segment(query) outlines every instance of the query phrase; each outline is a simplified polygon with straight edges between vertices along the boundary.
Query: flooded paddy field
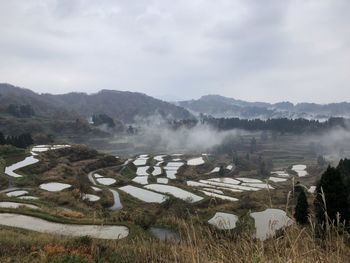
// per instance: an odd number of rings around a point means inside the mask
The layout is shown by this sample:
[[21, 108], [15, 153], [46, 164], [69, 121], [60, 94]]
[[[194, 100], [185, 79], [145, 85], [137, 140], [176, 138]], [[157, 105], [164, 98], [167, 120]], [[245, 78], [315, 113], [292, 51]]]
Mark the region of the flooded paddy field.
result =
[[[259, 213], [267, 208], [284, 210], [286, 197], [293, 189], [293, 184], [298, 181], [311, 191], [307, 194], [311, 196], [321, 168], [317, 167], [315, 157], [310, 157], [299, 149], [299, 145], [288, 145], [287, 149], [294, 149], [289, 158], [280, 159], [272, 149], [273, 144], [260, 143], [258, 152], [249, 154], [249, 159], [245, 150], [236, 151], [236, 155], [207, 152], [189, 152], [183, 149], [152, 151], [143, 148], [136, 152], [125, 153], [121, 148], [114, 152], [104, 149], [104, 153], [96, 153], [80, 146], [52, 147], [37, 146], [31, 151], [32, 155], [8, 166], [9, 176], [14, 178], [13, 184], [16, 188], [2, 193], [6, 200], [0, 200], [0, 215], [8, 209], [21, 212], [26, 208], [40, 207], [40, 217], [45, 214], [55, 217], [63, 215], [64, 219], [85, 218], [91, 224], [94, 220], [101, 221], [108, 213], [109, 223], [122, 225], [127, 221], [128, 228], [119, 234], [123, 237], [137, 233], [140, 226], [147, 231], [142, 233], [151, 233], [161, 239], [165, 239], [176, 226], [168, 219], [186, 213], [195, 213], [199, 220], [219, 229], [236, 229], [236, 224], [240, 224], [241, 217], [248, 216], [253, 223], [260, 219], [253, 213]], [[104, 234], [104, 229], [92, 226], [82, 232], [97, 238], [115, 238]], [[264, 239], [266, 223], [268, 215], [264, 215], [260, 217], [266, 221], [255, 224], [257, 238]], [[272, 163], [269, 173], [263, 176], [259, 172], [259, 164], [261, 160]], [[169, 232], [154, 228], [157, 224], [168, 225]], [[115, 156], [109, 159], [109, 163], [96, 161], [105, 156]], [[52, 225], [52, 233], [58, 233], [61, 226]], [[71, 157], [81, 155], [82, 150], [87, 157], [81, 158]], [[31, 229], [40, 232], [48, 232], [48, 229]], [[12, 177], [11, 173], [18, 173], [22, 177]], [[271, 220], [283, 220], [283, 215]], [[35, 214], [27, 220], [36, 220]], [[272, 210], [267, 210], [267, 214], [272, 215]], [[35, 158], [35, 162], [26, 162]], [[21, 205], [21, 201], [30, 202]], [[13, 224], [14, 227], [22, 227], [17, 224]], [[60, 207], [59, 212], [53, 207]], [[291, 221], [286, 224], [280, 227], [288, 226]], [[286, 215], [291, 217], [289, 210]], [[25, 220], [21, 216], [19, 220]]]

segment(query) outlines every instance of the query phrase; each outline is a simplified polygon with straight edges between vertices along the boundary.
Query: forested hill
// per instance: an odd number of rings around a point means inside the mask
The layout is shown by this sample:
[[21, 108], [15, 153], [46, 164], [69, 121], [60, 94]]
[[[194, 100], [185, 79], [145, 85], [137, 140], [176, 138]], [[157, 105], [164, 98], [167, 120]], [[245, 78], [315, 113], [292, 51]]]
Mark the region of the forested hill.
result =
[[141, 93], [109, 90], [103, 90], [97, 93], [89, 95], [84, 93], [72, 93], [61, 95], [56, 95], [44, 94], [42, 96], [56, 105], [62, 107], [72, 110], [86, 117], [91, 116], [96, 113], [104, 113], [114, 118], [128, 123], [134, 121], [135, 117], [143, 118], [158, 115], [168, 119], [185, 119], [192, 118], [192, 115], [188, 111], [183, 108], [164, 101], [159, 100]]
[[114, 119], [129, 123], [133, 122], [136, 117], [144, 118], [156, 115], [161, 116], [167, 119], [185, 119], [192, 118], [192, 115], [185, 109], [164, 101], [159, 100], [144, 94], [131, 92], [104, 90], [94, 94], [78, 93], [71, 93], [62, 95], [38, 94], [30, 90], [17, 87], [7, 84], [0, 84], [0, 112], [6, 112], [18, 117], [28, 117], [35, 115], [50, 117], [74, 119], [80, 116], [85, 118], [90, 117], [94, 114], [105, 114]]
[[7, 113], [16, 117], [33, 117], [31, 116], [50, 117], [48, 118], [54, 117], [57, 119], [74, 119], [78, 115], [64, 108], [54, 105], [51, 101], [46, 99], [42, 96], [28, 89], [19, 88], [12, 85], [0, 83], [0, 113]]
[[244, 119], [249, 119], [258, 118], [262, 119], [277, 118], [290, 118], [295, 119], [299, 118], [314, 119], [320, 119], [324, 120], [333, 117], [350, 117], [350, 103], [346, 102], [325, 104], [307, 103], [301, 103], [295, 104], [288, 102], [281, 102], [272, 104], [263, 102], [251, 102], [229, 98], [218, 95], [207, 95], [195, 100], [181, 101], [176, 103], [176, 104], [185, 108], [195, 114], [204, 114], [219, 118], [224, 117], [231, 118], [236, 117]]

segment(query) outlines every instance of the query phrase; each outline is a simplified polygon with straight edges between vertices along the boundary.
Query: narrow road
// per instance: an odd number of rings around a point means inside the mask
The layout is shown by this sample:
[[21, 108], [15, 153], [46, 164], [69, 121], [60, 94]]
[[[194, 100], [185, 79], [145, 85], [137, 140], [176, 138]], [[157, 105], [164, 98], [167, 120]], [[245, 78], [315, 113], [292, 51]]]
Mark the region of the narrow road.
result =
[[96, 171], [100, 170], [99, 168], [98, 170], [92, 171], [88, 173], [88, 178], [91, 183], [91, 184], [96, 185], [98, 184], [96, 182], [93, 175]]
[[[122, 209], [123, 207], [120, 200], [119, 194], [117, 191], [110, 188], [106, 186], [102, 187], [108, 190], [112, 193], [114, 202], [112, 206], [107, 209], [109, 209], [113, 211], [116, 211]], [[97, 186], [97, 183], [93, 175], [97, 172], [102, 169], [109, 168], [118, 168], [125, 165], [122, 164], [122, 165], [108, 167], [100, 168], [96, 170], [92, 171], [88, 173], [88, 178], [92, 185]], [[122, 170], [124, 168], [123, 166]]]
[[113, 195], [114, 203], [111, 207], [108, 208], [113, 211], [114, 211], [122, 209], [123, 207], [120, 200], [119, 193], [116, 191], [112, 189], [109, 189]]

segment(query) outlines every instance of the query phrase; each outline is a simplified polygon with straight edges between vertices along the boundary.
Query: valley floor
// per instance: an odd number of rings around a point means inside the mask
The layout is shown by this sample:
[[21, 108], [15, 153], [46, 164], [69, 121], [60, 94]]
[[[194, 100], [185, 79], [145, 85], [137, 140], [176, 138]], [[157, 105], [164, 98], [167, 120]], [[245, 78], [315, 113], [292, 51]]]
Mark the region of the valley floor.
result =
[[[252, 217], [255, 212], [279, 210], [292, 219], [295, 201], [293, 188], [296, 182], [309, 191], [307, 195], [311, 206], [314, 196], [310, 186], [315, 184], [324, 167], [317, 164], [314, 156], [307, 152], [301, 143], [285, 146], [286, 151], [277, 151], [275, 143], [265, 143], [259, 152], [246, 157], [245, 152], [239, 152], [238, 165], [234, 165], [230, 155], [186, 154], [153, 155], [143, 154], [128, 160], [100, 153], [81, 145], [37, 146], [25, 151], [6, 154], [2, 166], [6, 175], [0, 176], [2, 188], [0, 192], [0, 214], [4, 220], [0, 225], [0, 262], [230, 262], [347, 262], [350, 255], [350, 236], [341, 229], [331, 229], [322, 240], [315, 233], [314, 223], [304, 227], [289, 223], [277, 230], [275, 237], [260, 241], [256, 227], [257, 219]], [[224, 230], [209, 222], [219, 213], [238, 218], [234, 226]], [[274, 170], [264, 178], [259, 173], [260, 153], [274, 161]], [[156, 227], [174, 231], [175, 240], [161, 240], [152, 235], [151, 229]], [[69, 232], [73, 229], [75, 237], [59, 235]], [[119, 234], [107, 233], [113, 227]], [[11, 221], [10, 216], [16, 214], [18, 219]], [[33, 224], [22, 224], [25, 218]], [[49, 227], [44, 229], [40, 222]], [[136, 195], [131, 192], [136, 189]]]

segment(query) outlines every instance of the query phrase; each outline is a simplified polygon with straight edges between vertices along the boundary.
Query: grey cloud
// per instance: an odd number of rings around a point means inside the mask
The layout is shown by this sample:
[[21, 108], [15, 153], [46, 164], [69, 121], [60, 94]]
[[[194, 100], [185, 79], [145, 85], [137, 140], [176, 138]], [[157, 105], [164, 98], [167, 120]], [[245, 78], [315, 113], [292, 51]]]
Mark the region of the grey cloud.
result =
[[171, 45], [169, 42], [168, 44], [166, 40], [162, 40], [157, 42], [147, 44], [142, 48], [144, 51], [149, 52], [160, 55], [166, 55], [170, 53], [171, 53], [172, 49]]
[[130, 1], [126, 0], [43, 0], [12, 1], [0, 0], [0, 70], [1, 82], [8, 82], [41, 92], [60, 93], [75, 90], [93, 92], [103, 88], [138, 91], [168, 99], [195, 98], [208, 93], [217, 93], [241, 99], [275, 101], [281, 100], [327, 102], [345, 100], [350, 100], [348, 85], [350, 78], [348, 72], [350, 57], [350, 18], [347, 13], [350, 3], [346, 0], [303, 1], [299, 0], [282, 1], [278, 0], [220, 0], [216, 1], [204, 0], [187, 1], [153, 0]]
[[57, 15], [59, 17], [63, 18], [67, 17], [72, 16], [78, 13], [80, 8], [81, 8], [81, 1], [79, 0], [55, 0], [50, 6], [52, 9], [53, 13]]

